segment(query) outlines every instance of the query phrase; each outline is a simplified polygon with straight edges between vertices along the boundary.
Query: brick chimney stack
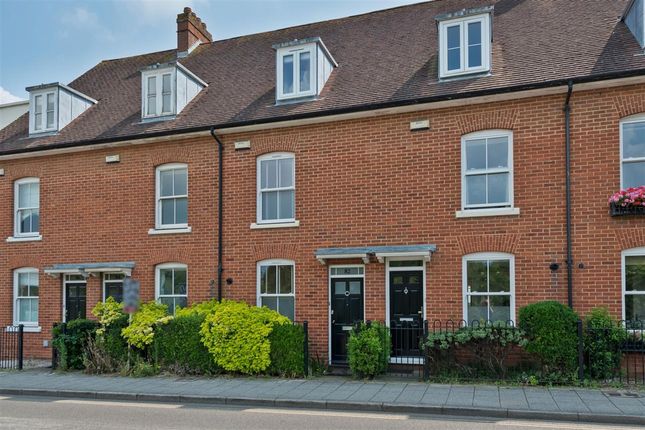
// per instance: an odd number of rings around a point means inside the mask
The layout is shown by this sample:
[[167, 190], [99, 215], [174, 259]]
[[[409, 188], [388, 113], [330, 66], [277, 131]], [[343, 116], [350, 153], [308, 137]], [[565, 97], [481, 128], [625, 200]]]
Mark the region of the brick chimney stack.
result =
[[188, 53], [199, 40], [202, 43], [208, 43], [212, 42], [212, 35], [207, 31], [207, 27], [195, 13], [189, 7], [185, 7], [182, 13], [178, 14], [177, 19], [177, 49], [179, 53]]

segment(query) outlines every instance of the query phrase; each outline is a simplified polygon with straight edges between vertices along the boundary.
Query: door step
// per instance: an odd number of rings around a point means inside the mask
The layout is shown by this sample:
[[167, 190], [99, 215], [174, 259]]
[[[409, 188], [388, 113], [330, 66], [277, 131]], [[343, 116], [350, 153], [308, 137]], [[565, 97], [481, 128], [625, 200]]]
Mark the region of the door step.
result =
[[348, 365], [346, 364], [333, 364], [328, 367], [328, 374], [334, 376], [346, 376], [351, 374], [350, 370]]

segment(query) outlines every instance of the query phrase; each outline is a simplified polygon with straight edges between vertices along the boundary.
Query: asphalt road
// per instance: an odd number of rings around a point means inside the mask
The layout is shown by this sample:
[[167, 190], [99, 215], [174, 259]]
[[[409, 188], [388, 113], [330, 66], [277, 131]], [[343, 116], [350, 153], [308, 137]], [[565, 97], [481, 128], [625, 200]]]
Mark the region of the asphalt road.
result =
[[32, 430], [37, 429], [85, 430], [106, 429], [146, 429], [163, 430], [167, 429], [216, 430], [254, 429], [281, 430], [316, 430], [329, 429], [338, 430], [353, 429], [440, 430], [547, 430], [558, 429], [569, 430], [638, 429], [633, 427], [555, 422], [545, 422], [499, 419], [417, 416], [413, 415], [339, 411], [215, 406], [137, 402], [126, 402], [28, 397], [0, 397], [0, 429]]

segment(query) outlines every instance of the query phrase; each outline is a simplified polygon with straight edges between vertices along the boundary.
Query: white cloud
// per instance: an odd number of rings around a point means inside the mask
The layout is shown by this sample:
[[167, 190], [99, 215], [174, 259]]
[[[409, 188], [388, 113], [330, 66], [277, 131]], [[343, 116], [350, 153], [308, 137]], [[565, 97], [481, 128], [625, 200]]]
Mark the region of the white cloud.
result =
[[11, 93], [0, 86], [0, 104], [13, 103], [13, 102], [22, 101], [23, 99], [12, 94]]
[[115, 37], [111, 30], [100, 22], [98, 16], [94, 13], [83, 7], [75, 7], [75, 8], [67, 10], [61, 15], [60, 20], [63, 25], [62, 28], [62, 37], [68, 37], [74, 35], [75, 31], [69, 31], [69, 29], [77, 30], [83, 33], [84, 35], [88, 33], [104, 41], [114, 41]]

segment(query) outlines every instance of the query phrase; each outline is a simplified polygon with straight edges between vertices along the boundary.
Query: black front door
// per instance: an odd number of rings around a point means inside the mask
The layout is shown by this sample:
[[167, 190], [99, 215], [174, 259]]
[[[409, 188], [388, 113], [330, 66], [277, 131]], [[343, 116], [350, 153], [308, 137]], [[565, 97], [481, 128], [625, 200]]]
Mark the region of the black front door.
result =
[[420, 356], [420, 343], [423, 332], [423, 271], [419, 270], [412, 271], [390, 271], [390, 321], [392, 344], [392, 357], [398, 357]]
[[65, 284], [65, 289], [66, 311], [65, 320], [69, 321], [80, 318], [82, 319], [86, 318], [86, 282], [70, 282]]
[[347, 340], [352, 329], [355, 324], [363, 321], [364, 316], [363, 303], [363, 279], [359, 278], [332, 278], [331, 283], [331, 340], [332, 362], [336, 363], [347, 361]]

